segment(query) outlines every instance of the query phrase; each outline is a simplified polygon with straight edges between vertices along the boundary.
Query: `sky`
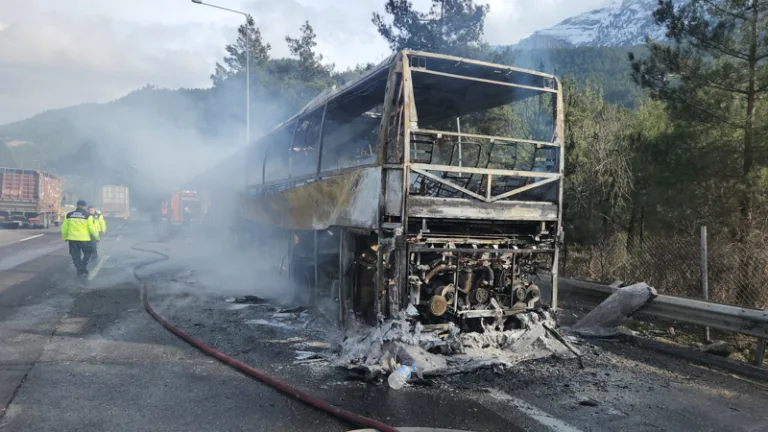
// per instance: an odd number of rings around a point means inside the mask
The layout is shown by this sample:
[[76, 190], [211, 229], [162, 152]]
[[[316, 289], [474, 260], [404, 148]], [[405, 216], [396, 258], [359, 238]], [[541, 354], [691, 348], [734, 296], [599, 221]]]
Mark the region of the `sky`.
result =
[[[223, 57], [225, 45], [234, 41], [242, 16], [193, 3], [189, 0], [0, 0], [0, 124], [21, 120], [46, 110], [60, 108], [87, 102], [108, 102], [147, 84], [165, 88], [197, 88], [210, 86], [210, 75], [216, 62]], [[373, 11], [383, 11], [384, 0], [211, 0], [207, 2], [251, 13], [266, 40], [272, 45], [271, 56], [288, 56], [284, 36], [297, 34], [304, 21], [309, 20], [317, 35], [318, 49], [326, 61], [341, 69], [360, 63], [380, 61], [388, 54], [388, 47], [370, 22]], [[512, 44], [538, 30], [549, 27], [569, 17], [594, 8], [606, 1], [599, 0], [485, 0], [491, 7], [486, 21], [485, 38], [491, 44]], [[427, 10], [430, 0], [411, 0], [418, 9]]]

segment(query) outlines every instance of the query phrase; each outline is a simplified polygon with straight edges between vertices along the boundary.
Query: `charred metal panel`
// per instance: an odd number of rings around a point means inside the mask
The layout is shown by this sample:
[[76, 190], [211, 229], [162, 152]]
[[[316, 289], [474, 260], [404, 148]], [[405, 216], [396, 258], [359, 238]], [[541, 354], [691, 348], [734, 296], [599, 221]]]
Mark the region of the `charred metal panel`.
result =
[[453, 198], [440, 198], [416, 196], [412, 195], [408, 197], [408, 216], [414, 217], [460, 219], [487, 220], [503, 220], [516, 221], [520, 220], [539, 221], [558, 221], [558, 206], [553, 203], [542, 202], [498, 201], [491, 203], [476, 200]]
[[386, 170], [385, 213], [388, 216], [400, 216], [402, 211], [402, 183], [403, 177], [402, 170]]
[[349, 172], [269, 194], [240, 198], [240, 214], [246, 219], [265, 225], [297, 230], [320, 230], [335, 226], [362, 228], [376, 230], [378, 222], [378, 206], [381, 182], [381, 168], [373, 167]]

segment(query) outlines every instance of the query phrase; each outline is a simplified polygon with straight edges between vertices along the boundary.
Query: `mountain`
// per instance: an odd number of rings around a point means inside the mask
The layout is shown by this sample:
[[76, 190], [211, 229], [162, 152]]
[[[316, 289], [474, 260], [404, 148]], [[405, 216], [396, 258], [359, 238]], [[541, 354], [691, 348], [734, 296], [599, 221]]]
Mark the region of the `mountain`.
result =
[[9, 147], [6, 143], [0, 143], [0, 167], [13, 168], [18, 168], [18, 166], [14, 156]]
[[606, 101], [630, 108], [635, 106], [644, 96], [643, 89], [632, 81], [631, 74], [631, 65], [627, 54], [632, 53], [639, 57], [644, 57], [647, 53], [647, 48], [643, 45], [636, 46], [598, 47], [558, 47], [522, 49], [507, 48], [503, 50], [497, 50], [486, 59], [491, 62], [506, 64], [553, 74], [564, 80], [581, 85], [589, 84], [598, 86]]
[[238, 121], [227, 118], [228, 113], [218, 104], [211, 103], [212, 93], [211, 89], [191, 89], [169, 90], [145, 87], [112, 102], [84, 104], [67, 108], [47, 111], [25, 120], [0, 126], [0, 166], [14, 165], [26, 168], [39, 168], [63, 177], [87, 178], [102, 184], [126, 184], [138, 193], [163, 185], [169, 188], [177, 187], [199, 172], [230, 153], [233, 147], [242, 142], [243, 127]]
[[[631, 46], [643, 44], [646, 35], [656, 40], [665, 39], [665, 30], [654, 23], [652, 15], [658, 5], [658, 0], [610, 0], [601, 7], [569, 18], [550, 28], [537, 31], [527, 38], [520, 41], [514, 48], [521, 49], [579, 47]], [[674, 0], [678, 5], [686, 0]]]

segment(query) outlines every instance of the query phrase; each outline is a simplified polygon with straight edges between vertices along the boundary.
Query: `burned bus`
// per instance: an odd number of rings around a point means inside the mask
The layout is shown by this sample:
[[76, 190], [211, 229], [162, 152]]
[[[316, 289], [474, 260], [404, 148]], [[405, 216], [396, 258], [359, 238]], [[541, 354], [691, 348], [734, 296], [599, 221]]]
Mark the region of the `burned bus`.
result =
[[279, 253], [282, 266], [298, 281], [308, 287], [312, 304], [334, 305], [331, 313], [343, 324], [355, 319], [376, 323], [388, 317], [404, 316], [427, 323], [453, 321], [469, 328], [485, 319], [500, 324], [543, 303], [537, 281], [550, 278], [552, 288], [544, 306], [556, 307], [558, 254], [563, 235], [561, 220], [564, 118], [561, 83], [552, 75], [507, 66], [437, 54], [405, 50], [395, 54], [353, 82], [327, 91], [249, 148], [245, 162], [246, 193], [240, 196], [238, 213], [242, 219], [269, 229], [265, 231], [284, 240], [287, 249]]

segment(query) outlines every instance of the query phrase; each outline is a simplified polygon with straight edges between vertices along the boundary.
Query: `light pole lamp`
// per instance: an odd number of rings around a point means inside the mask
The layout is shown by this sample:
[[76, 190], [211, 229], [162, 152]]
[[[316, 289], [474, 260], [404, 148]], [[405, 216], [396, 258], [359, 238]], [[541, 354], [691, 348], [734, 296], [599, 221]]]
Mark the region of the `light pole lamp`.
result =
[[[250, 44], [250, 35], [248, 31], [246, 31], [246, 46], [245, 50], [246, 54], [246, 140], [246, 149], [250, 142], [251, 135], [250, 130], [250, 92], [251, 94], [250, 85], [250, 53], [251, 49]], [[237, 10], [203, 2], [202, 0], [191, 0], [193, 3], [227, 11], [230, 12], [242, 15], [246, 18], [246, 30], [248, 26], [250, 14]], [[247, 164], [246, 162], [245, 180], [247, 185]], [[244, 157], [244, 161], [248, 159]]]

